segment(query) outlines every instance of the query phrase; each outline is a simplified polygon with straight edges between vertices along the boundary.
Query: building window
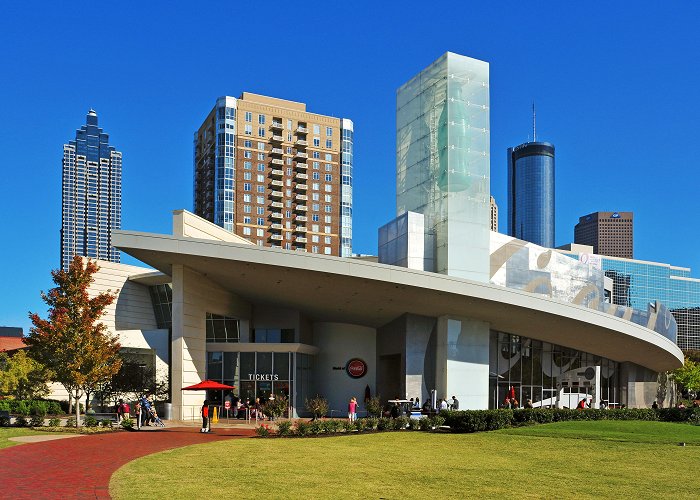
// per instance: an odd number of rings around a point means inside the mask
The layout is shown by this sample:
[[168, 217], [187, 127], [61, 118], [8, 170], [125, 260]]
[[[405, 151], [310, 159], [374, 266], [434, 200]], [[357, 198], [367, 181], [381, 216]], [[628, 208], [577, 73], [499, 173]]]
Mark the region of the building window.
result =
[[318, 193], [313, 193], [312, 195], [312, 199], [315, 201], [319, 201], [320, 197], [320, 194]]
[[250, 151], [244, 151], [244, 158], [251, 159], [252, 159], [252, 152]]
[[256, 203], [260, 204], [264, 204], [265, 202], [264, 197], [262, 196], [257, 196], [256, 199]]
[[243, 227], [243, 235], [251, 235], [251, 228], [249, 227]]
[[257, 236], [260, 237], [264, 237], [264, 229], [260, 228], [259, 227], [256, 231]]
[[314, 246], [316, 245], [312, 246], [312, 253], [318, 253], [318, 246]]
[[244, 194], [243, 197], [243, 201], [249, 203], [251, 202], [251, 195], [249, 194]]
[[265, 159], [265, 153], [258, 153], [257, 157], [258, 161], [264, 161]]
[[264, 125], [266, 120], [266, 118], [264, 114], [260, 114], [259, 117], [259, 123], [260, 125]]
[[313, 163], [313, 169], [318, 170], [320, 165], [319, 162], [315, 161]]
[[265, 165], [261, 163], [259, 165], [258, 163], [257, 169], [258, 171], [263, 172], [265, 171]]
[[260, 215], [264, 214], [264, 207], [258, 206], [256, 209], [257, 214]]
[[258, 185], [257, 188], [257, 192], [260, 193], [264, 193], [265, 191], [265, 187], [262, 185]]
[[244, 224], [250, 224], [251, 222], [251, 217], [247, 216], [244, 216], [243, 220]]
[[317, 214], [313, 214], [312, 217], [312, 221], [317, 222], [319, 221], [319, 215]]
[[260, 329], [256, 328], [251, 330], [251, 341], [255, 343], [291, 343], [295, 342], [295, 329]]
[[315, 211], [319, 211], [319, 204], [315, 203], [312, 206], [312, 210]]
[[332, 141], [331, 139], [327, 139], [325, 142], [325, 147], [329, 149], [332, 148]]
[[329, 225], [325, 226], [324, 227], [324, 233], [329, 234], [331, 233], [331, 226], [327, 226]]
[[316, 124], [314, 124], [313, 127], [313, 132], [315, 135], [319, 135], [320, 133], [320, 126]]
[[252, 112], [245, 112], [245, 121], [248, 122], [252, 122]]
[[251, 180], [252, 175], [251, 172], [244, 172], [244, 180]]
[[252, 141], [250, 140], [244, 140], [244, 147], [251, 148], [252, 146]]
[[328, 172], [332, 171], [332, 165], [327, 163], [325, 165], [325, 170]]
[[251, 189], [251, 184], [249, 183], [244, 183], [244, 191], [250, 191]]
[[313, 180], [320, 180], [320, 173], [318, 172], [313, 172], [312, 177]]
[[320, 145], [320, 138], [316, 137], [314, 137], [313, 140], [313, 146], [315, 147], [319, 147]]
[[330, 213], [332, 212], [332, 208], [331, 205], [325, 205], [324, 210], [326, 213]]
[[331, 243], [331, 238], [330, 236], [326, 236], [325, 238], [324, 236], [324, 243], [328, 245], [332, 244]]
[[263, 226], [265, 225], [265, 221], [264, 218], [259, 218], [261, 217], [257, 218], [257, 225], [259, 226]]
[[319, 190], [319, 183], [312, 183], [312, 189], [315, 190]]
[[327, 255], [331, 255], [331, 248], [329, 247], [324, 247], [324, 254]]
[[332, 216], [324, 216], [324, 221], [326, 224], [330, 224], [332, 221]]
[[258, 132], [258, 136], [261, 137], [265, 137], [265, 128], [263, 127], [259, 127]]
[[252, 125], [246, 124], [244, 127], [244, 131], [245, 135], [252, 135]]
[[257, 182], [259, 182], [261, 183], [265, 181], [265, 176], [262, 174], [258, 174], [257, 177]]
[[244, 168], [247, 169], [251, 169], [252, 164], [250, 163], [252, 162], [247, 161], [245, 162], [244, 163]]
[[325, 196], [324, 194], [325, 201], [329, 203], [332, 202], [332, 195], [330, 195], [326, 194]]
[[315, 151], [312, 153], [312, 157], [315, 159], [320, 159], [320, 153], [321, 152]]
[[332, 182], [332, 174], [325, 174], [325, 181], [328, 182]]
[[319, 236], [317, 235], [312, 235], [312, 243], [319, 243]]
[[326, 135], [327, 137], [331, 137], [333, 135], [333, 131], [332, 127], [326, 127]]
[[244, 213], [251, 213], [251, 206], [249, 205], [244, 205]]
[[240, 342], [240, 331], [238, 319], [218, 315], [209, 313], [206, 313], [206, 342]]

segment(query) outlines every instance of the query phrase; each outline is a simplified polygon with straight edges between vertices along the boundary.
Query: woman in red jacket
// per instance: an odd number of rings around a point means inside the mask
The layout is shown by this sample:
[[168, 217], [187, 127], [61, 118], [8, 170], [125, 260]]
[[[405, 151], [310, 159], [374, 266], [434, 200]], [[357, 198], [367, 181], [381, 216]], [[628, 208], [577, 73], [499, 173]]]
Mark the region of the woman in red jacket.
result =
[[200, 432], [205, 433], [210, 432], [209, 421], [209, 404], [208, 400], [205, 400], [201, 409], [202, 423], [202, 428]]

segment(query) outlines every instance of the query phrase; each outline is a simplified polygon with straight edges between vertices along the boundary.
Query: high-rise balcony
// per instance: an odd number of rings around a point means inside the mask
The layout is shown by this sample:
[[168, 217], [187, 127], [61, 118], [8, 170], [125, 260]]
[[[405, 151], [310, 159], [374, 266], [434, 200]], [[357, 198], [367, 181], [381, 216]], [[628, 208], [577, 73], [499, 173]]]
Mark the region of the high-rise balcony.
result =
[[308, 165], [305, 163], [296, 163], [295, 168], [299, 170], [304, 170], [308, 169]]
[[276, 231], [281, 231], [283, 227], [282, 224], [278, 223], [273, 223], [270, 225], [270, 229]]
[[296, 195], [295, 196], [295, 200], [306, 201], [308, 200], [308, 196], [306, 195], [298, 194]]
[[296, 179], [301, 180], [306, 180], [308, 179], [308, 175], [304, 173], [297, 173], [295, 177]]
[[272, 153], [270, 154], [282, 155], [284, 151], [283, 150], [282, 148], [272, 148], [270, 152]]
[[295, 186], [295, 190], [300, 190], [305, 191], [309, 188], [308, 187], [306, 184], [296, 184]]
[[308, 159], [308, 154], [304, 152], [297, 151], [295, 155], [295, 156], [299, 158], [303, 158]]
[[308, 131], [308, 129], [306, 127], [299, 125], [297, 129], [297, 132], [300, 133], [307, 133]]
[[307, 242], [307, 238], [305, 237], [297, 237], [296, 239], [295, 237], [295, 242], [300, 243], [305, 243]]
[[274, 169], [270, 171], [270, 176], [273, 177], [277, 178], [278, 177], [282, 177], [284, 173], [283, 170], [279, 169]]
[[293, 249], [296, 251], [303, 252], [307, 252], [306, 248], [302, 246], [300, 247], [294, 247]]
[[295, 211], [306, 212], [308, 209], [306, 205], [296, 205], [294, 209]]
[[271, 202], [270, 206], [274, 208], [279, 208], [279, 209], [283, 208], [283, 204], [282, 202], [278, 202], [275, 201]]
[[283, 181], [279, 180], [273, 180], [269, 182], [271, 186], [276, 187], [282, 188], [284, 185]]
[[281, 219], [283, 218], [282, 213], [278, 212], [273, 212], [268, 216], [272, 219]]
[[300, 233], [305, 233], [307, 232], [307, 228], [304, 226], [297, 226], [294, 230], [295, 232]]
[[283, 192], [281, 191], [271, 191], [270, 196], [273, 198], [282, 198], [283, 196]]
[[295, 215], [294, 219], [296, 223], [297, 222], [307, 222], [307, 217], [304, 215]]
[[269, 237], [270, 241], [271, 240], [281, 241], [283, 239], [282, 235], [276, 234], [271, 234]]
[[282, 135], [274, 135], [270, 138], [274, 141], [278, 142], [282, 142], [284, 140]]
[[296, 139], [298, 140], [294, 143], [298, 146], [308, 146], [308, 142], [306, 140], [300, 139]]
[[284, 165], [284, 161], [281, 159], [273, 159], [269, 161], [272, 163], [270, 164], [279, 165]]
[[274, 129], [282, 129], [283, 127], [283, 126], [282, 122], [277, 122], [273, 121], [271, 125], [271, 128]]

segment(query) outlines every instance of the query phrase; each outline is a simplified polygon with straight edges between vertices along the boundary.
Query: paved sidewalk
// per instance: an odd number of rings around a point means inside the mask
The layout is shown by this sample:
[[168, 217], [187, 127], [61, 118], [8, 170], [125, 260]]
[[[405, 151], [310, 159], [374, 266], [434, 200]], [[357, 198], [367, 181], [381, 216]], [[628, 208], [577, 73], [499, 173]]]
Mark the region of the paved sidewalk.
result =
[[247, 428], [214, 428], [211, 434], [202, 434], [197, 427], [167, 427], [163, 428], [150, 428], [145, 432], [120, 432], [84, 436], [79, 439], [61, 439], [13, 446], [0, 450], [0, 484], [5, 498], [18, 499], [109, 499], [109, 481], [113, 472], [126, 463], [140, 457], [168, 449], [220, 440], [254, 436], [254, 430]]

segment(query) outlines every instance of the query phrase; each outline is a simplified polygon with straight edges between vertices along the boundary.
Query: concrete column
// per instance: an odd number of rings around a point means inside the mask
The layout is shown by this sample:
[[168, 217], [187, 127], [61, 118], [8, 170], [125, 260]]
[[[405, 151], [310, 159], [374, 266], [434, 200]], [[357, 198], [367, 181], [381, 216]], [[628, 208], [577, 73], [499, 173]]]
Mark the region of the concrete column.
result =
[[438, 398], [451, 398], [454, 394], [460, 402], [460, 409], [488, 409], [489, 367], [489, 341], [490, 325], [484, 322], [463, 318], [451, 318], [443, 316], [438, 319], [437, 361], [436, 365]]

